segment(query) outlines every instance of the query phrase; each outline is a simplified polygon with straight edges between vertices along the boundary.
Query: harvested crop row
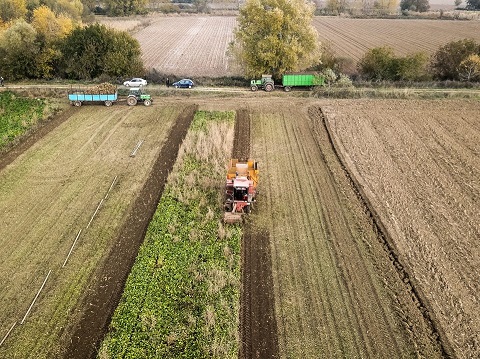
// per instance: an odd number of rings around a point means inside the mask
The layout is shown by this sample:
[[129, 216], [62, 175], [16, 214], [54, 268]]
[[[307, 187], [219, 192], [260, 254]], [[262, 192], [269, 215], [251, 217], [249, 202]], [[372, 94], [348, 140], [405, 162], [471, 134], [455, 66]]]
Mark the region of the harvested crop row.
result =
[[478, 309], [480, 279], [478, 274], [480, 249], [478, 242], [480, 231], [478, 220], [480, 214], [479, 199], [480, 194], [478, 144], [480, 134], [476, 119], [480, 110], [479, 102], [465, 101], [370, 101], [344, 102], [329, 108], [328, 122], [339, 149], [347, 165], [362, 187], [384, 224], [402, 261], [410, 275], [436, 323], [449, 354], [456, 357], [469, 358], [479, 357], [480, 320]]
[[257, 233], [269, 232], [272, 251], [273, 277], [280, 357], [310, 358], [317, 357], [335, 358], [352, 357], [406, 357], [423, 356], [431, 358], [441, 357], [441, 351], [424, 320], [420, 310], [412, 301], [407, 287], [398, 275], [394, 266], [375, 233], [336, 159], [328, 142], [318, 111], [314, 108], [307, 113], [306, 109], [272, 103], [267, 107], [252, 110], [253, 155], [262, 166], [261, 198], [253, 219]]
[[221, 197], [225, 172], [226, 156], [230, 151], [233, 141], [234, 112], [197, 112], [168, 182], [126, 285], [123, 297], [113, 317], [109, 333], [103, 343], [100, 355], [104, 358], [134, 357], [189, 358], [234, 357], [238, 354], [238, 310], [240, 281], [240, 245], [241, 233], [238, 226], [224, 227], [221, 222]]

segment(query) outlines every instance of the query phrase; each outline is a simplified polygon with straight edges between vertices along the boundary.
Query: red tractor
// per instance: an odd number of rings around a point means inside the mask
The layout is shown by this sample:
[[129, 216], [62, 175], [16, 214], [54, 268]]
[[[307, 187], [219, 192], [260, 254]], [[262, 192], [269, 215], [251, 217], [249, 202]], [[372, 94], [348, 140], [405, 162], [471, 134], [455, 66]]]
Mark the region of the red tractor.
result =
[[225, 198], [224, 207], [224, 223], [238, 223], [242, 221], [242, 214], [250, 212], [254, 201], [255, 203], [256, 198], [258, 179], [258, 173], [257, 162], [253, 160], [249, 160], [245, 162], [241, 162], [236, 159], [231, 159], [226, 178]]

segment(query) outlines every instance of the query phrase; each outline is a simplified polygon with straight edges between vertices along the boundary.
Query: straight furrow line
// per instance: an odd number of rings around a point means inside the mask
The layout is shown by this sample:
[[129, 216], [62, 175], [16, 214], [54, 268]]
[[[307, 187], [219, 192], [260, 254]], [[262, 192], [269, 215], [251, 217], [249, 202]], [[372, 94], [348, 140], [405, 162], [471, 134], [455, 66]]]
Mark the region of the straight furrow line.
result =
[[336, 157], [340, 164], [349, 182], [369, 217], [378, 239], [383, 244], [388, 255], [396, 269], [399, 276], [406, 285], [407, 288], [410, 288], [412, 299], [418, 303], [419, 309], [437, 342], [443, 357], [451, 357], [452, 350], [444, 337], [440, 335], [440, 332], [431, 316], [423, 299], [423, 297], [415, 287], [410, 279], [410, 276], [403, 265], [400, 261], [397, 253], [392, 244], [387, 231], [376, 211], [363, 191], [357, 180], [349, 171], [345, 164], [345, 160], [336, 148], [338, 148], [332, 135], [327, 118], [320, 108], [322, 116], [322, 123], [327, 133], [328, 139]]

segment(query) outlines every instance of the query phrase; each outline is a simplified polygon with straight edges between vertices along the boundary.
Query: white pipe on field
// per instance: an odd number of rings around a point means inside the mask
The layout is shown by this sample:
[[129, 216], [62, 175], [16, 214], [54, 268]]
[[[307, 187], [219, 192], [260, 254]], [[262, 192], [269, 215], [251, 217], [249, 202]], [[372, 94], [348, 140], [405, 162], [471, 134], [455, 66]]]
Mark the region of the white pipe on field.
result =
[[16, 321], [11, 327], [4, 337], [0, 343], [0, 347], [1, 347], [13, 329], [17, 323]]
[[90, 220], [85, 229], [88, 229], [95, 216], [96, 215], [104, 200], [103, 198], [98, 205], [95, 211]]
[[140, 140], [142, 141], [139, 141], [134, 149], [130, 155], [130, 157], [134, 157], [136, 154], [136, 153], [142, 144], [143, 144], [144, 140]]
[[106, 200], [110, 192], [117, 180], [117, 177], [119, 176], [115, 176], [112, 182], [110, 187], [107, 192], [104, 198]]
[[66, 258], [62, 266], [62, 268], [65, 267], [66, 264], [70, 256], [77, 241], [81, 233], [82, 229], [80, 229], [74, 241]]
[[36, 295], [30, 306], [25, 315], [20, 323], [21, 324], [23, 324], [26, 318], [30, 312], [34, 304], [44, 287], [52, 270], [50, 270], [47, 275], [42, 285]]

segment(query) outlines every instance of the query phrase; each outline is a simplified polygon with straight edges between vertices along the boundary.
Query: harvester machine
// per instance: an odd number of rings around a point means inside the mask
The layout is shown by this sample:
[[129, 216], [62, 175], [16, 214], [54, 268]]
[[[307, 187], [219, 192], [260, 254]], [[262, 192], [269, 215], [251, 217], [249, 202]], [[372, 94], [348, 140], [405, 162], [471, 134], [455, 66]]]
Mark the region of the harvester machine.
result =
[[226, 178], [225, 198], [224, 207], [224, 222], [232, 224], [242, 222], [242, 215], [250, 212], [256, 199], [258, 179], [258, 173], [257, 162], [250, 159], [244, 162], [242, 162], [237, 159], [231, 159]]

